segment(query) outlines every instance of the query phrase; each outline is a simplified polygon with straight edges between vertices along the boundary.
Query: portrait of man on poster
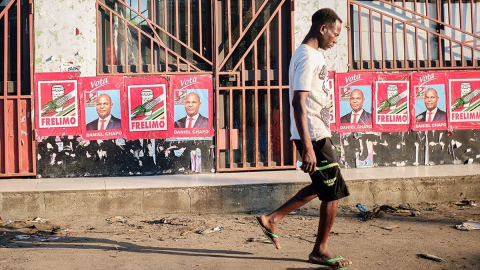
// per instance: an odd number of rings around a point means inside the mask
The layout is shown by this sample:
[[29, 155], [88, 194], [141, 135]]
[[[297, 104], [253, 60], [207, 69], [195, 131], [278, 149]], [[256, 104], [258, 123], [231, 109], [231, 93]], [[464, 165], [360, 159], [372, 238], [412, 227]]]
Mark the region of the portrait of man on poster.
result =
[[363, 107], [365, 100], [364, 96], [362, 91], [358, 89], [355, 89], [351, 92], [349, 101], [351, 109], [351, 111], [340, 118], [340, 123], [347, 123], [370, 124], [372, 121], [372, 117], [371, 113], [366, 111]]
[[424, 101], [426, 109], [425, 111], [421, 113], [416, 116], [416, 122], [427, 122], [442, 121], [446, 121], [446, 112], [438, 108], [437, 103], [438, 105], [439, 97], [437, 91], [433, 88], [428, 88], [426, 92], [425, 91]]
[[209, 122], [208, 118], [199, 113], [202, 104], [200, 98], [198, 94], [194, 92], [191, 92], [186, 95], [185, 100], [185, 111], [187, 115], [175, 121], [174, 126], [176, 128], [207, 128]]
[[98, 114], [98, 118], [90, 122], [86, 126], [86, 131], [98, 130], [122, 129], [121, 123], [121, 119], [118, 118], [112, 115], [111, 111], [114, 105], [109, 95], [104, 93], [98, 96], [97, 100], [95, 105], [97, 114]]

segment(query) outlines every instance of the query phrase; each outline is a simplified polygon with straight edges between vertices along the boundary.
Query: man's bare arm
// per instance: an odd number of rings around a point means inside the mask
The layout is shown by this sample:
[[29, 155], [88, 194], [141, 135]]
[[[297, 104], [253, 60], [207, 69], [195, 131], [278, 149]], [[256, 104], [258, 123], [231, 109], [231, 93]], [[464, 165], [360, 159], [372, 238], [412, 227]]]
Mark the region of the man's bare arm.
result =
[[294, 91], [292, 103], [294, 114], [295, 121], [303, 147], [302, 160], [302, 164], [301, 169], [305, 172], [311, 174], [315, 171], [316, 165], [316, 157], [314, 151], [313, 146], [310, 135], [308, 129], [308, 115], [305, 102], [309, 94], [309, 91]]

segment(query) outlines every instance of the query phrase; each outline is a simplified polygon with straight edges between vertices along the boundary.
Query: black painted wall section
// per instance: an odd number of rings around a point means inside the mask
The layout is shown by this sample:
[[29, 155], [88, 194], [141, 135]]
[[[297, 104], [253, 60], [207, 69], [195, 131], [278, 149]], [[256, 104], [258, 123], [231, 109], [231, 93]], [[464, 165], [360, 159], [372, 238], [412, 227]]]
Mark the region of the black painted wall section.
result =
[[[201, 152], [201, 173], [210, 173], [215, 172], [214, 146], [211, 140], [182, 141], [150, 140], [125, 141], [125, 145], [118, 145], [115, 140], [93, 141], [77, 141], [77, 137], [48, 137], [37, 144], [37, 176], [47, 178], [128, 176], [137, 175], [187, 174], [198, 172], [192, 172], [190, 153], [198, 148]], [[368, 155], [368, 143], [373, 147], [373, 166], [417, 166], [451, 164], [464, 164], [480, 162], [480, 130], [458, 130], [451, 133], [444, 131], [385, 133], [334, 133], [333, 142], [338, 148], [339, 159], [344, 167], [356, 168], [356, 159], [365, 160]], [[185, 148], [183, 153], [174, 152]]]
[[367, 142], [372, 142], [373, 150], [373, 166], [423, 166], [428, 165], [461, 164], [476, 163], [480, 162], [480, 130], [457, 130], [450, 133], [446, 131], [397, 132], [395, 133], [347, 133], [341, 134], [335, 133], [333, 139], [334, 143], [339, 147], [344, 149], [344, 157], [338, 156], [343, 165], [352, 168], [356, 167], [357, 154], [359, 160], [365, 160], [368, 155]]
[[[157, 139], [126, 141], [124, 145], [118, 144], [116, 140], [92, 141], [77, 141], [77, 137], [67, 137], [48, 137], [37, 144], [37, 176], [45, 178], [90, 177], [98, 177], [142, 175], [150, 175], [196, 173], [192, 171], [190, 154], [192, 150], [200, 149], [201, 155], [201, 173], [214, 173], [214, 149], [212, 140], [169, 141]], [[179, 153], [184, 148], [183, 153]]]

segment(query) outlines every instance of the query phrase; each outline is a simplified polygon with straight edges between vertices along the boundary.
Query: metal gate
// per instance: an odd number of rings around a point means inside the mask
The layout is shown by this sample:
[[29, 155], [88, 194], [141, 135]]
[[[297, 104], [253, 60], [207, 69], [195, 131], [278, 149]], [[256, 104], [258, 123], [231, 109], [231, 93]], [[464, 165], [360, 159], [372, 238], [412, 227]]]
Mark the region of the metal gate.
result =
[[294, 148], [289, 139], [288, 64], [292, 49], [292, 1], [272, 0], [123, 0], [113, 1], [97, 0], [99, 27], [98, 74], [124, 74], [128, 75], [192, 73], [197, 74], [214, 74], [215, 100], [214, 112], [215, 118], [217, 171], [260, 170], [294, 168]]
[[32, 176], [36, 175], [35, 150], [33, 123], [33, 97], [32, 93], [33, 85], [33, 51], [31, 35], [32, 25], [31, 1], [25, 0], [0, 1], [0, 56], [2, 60], [0, 66], [0, 177]]
[[250, 1], [234, 0], [215, 1], [214, 10], [214, 25], [215, 29], [214, 40], [214, 66], [216, 97], [217, 171], [244, 171], [294, 168], [294, 148], [289, 139], [288, 66], [293, 44], [292, 39], [292, 2], [283, 0], [254, 0]]

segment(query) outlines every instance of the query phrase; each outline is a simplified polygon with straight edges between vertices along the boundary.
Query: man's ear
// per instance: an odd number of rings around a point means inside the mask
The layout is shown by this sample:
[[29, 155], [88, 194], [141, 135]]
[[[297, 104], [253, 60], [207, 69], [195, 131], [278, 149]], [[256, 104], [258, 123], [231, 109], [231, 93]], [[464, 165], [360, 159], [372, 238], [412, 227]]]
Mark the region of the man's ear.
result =
[[327, 26], [324, 24], [319, 27], [319, 31], [322, 35], [326, 33], [327, 29]]

